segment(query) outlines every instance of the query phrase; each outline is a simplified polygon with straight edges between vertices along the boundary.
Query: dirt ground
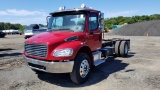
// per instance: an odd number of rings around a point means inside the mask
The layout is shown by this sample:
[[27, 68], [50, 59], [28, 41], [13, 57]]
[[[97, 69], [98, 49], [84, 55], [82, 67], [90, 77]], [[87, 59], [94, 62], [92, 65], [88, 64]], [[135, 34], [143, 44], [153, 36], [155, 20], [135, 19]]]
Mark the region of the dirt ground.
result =
[[127, 38], [131, 39], [131, 50], [129, 53], [129, 57], [125, 58], [121, 58], [119, 57], [115, 58], [111, 58], [101, 65], [97, 67], [95, 67], [86, 83], [85, 83], [81, 85], [74, 84], [70, 79], [69, 74], [51, 74], [43, 73], [38, 75], [29, 68], [24, 62], [22, 54], [23, 50], [23, 44], [24, 40], [23, 35], [7, 35], [6, 38], [0, 38], [0, 90], [65, 90], [78, 90], [132, 90], [160, 90], [160, 37], [156, 37], [136, 36], [108, 36], [104, 38], [116, 38], [118, 37], [123, 38]]

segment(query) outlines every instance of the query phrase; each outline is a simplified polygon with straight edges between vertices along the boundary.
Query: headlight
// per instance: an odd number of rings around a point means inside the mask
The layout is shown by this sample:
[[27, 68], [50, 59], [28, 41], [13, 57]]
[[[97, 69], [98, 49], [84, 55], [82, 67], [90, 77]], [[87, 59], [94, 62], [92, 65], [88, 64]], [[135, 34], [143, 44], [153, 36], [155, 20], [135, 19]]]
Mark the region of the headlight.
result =
[[71, 56], [73, 53], [73, 49], [69, 48], [64, 49], [56, 50], [53, 55], [53, 56], [58, 57], [64, 57]]

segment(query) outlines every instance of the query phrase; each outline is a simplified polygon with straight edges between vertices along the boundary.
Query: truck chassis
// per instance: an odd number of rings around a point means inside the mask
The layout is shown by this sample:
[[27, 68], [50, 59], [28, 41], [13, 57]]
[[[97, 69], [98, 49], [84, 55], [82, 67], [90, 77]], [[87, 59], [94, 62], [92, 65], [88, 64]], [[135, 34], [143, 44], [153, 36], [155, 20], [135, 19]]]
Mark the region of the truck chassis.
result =
[[[109, 39], [104, 39], [104, 31], [103, 33], [104, 25], [104, 14], [97, 10], [94, 10], [90, 8], [86, 8], [85, 5], [82, 5], [82, 8], [78, 9], [68, 10], [64, 10], [64, 8], [60, 8], [61, 11], [50, 13], [50, 18], [47, 18], [48, 29], [47, 32], [36, 35], [26, 40], [25, 43], [24, 58], [28, 65], [31, 69], [37, 72], [41, 71], [45, 72], [54, 73], [70, 73], [71, 80], [75, 83], [80, 84], [84, 83], [87, 79], [89, 75], [92, 68], [92, 67], [97, 66], [105, 62], [108, 58], [114, 56], [119, 57], [127, 57], [128, 53], [130, 49], [130, 39], [117, 38]], [[61, 24], [57, 23], [55, 22], [61, 22]]]

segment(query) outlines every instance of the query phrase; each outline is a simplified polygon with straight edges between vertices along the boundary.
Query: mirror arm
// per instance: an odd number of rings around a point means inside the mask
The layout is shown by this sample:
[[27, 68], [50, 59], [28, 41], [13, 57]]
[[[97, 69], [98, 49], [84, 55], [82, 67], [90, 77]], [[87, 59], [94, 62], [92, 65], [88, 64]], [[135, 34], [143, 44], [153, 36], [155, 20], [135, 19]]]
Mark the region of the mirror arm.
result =
[[46, 19], [47, 25], [48, 27], [49, 19], [49, 18], [52, 16], [47, 16]]

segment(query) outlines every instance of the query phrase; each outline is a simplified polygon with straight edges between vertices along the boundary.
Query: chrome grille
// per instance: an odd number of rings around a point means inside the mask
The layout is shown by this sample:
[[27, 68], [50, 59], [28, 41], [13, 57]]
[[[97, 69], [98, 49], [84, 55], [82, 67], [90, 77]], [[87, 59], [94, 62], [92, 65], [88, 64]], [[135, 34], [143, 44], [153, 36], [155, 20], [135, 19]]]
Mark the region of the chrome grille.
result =
[[25, 43], [25, 52], [29, 55], [33, 56], [46, 57], [47, 55], [47, 45], [43, 44], [31, 44]]

